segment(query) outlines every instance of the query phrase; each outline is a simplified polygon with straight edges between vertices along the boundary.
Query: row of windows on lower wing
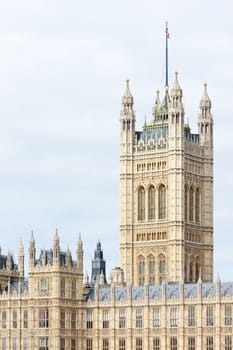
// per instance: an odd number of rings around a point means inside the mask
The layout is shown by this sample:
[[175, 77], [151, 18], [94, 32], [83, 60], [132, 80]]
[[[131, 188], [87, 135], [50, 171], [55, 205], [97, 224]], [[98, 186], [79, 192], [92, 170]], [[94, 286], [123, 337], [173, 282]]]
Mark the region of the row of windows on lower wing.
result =
[[[23, 313], [22, 325], [20, 327], [20, 320], [19, 322], [18, 312], [15, 310], [13, 310], [12, 314], [7, 317], [7, 313], [6, 311], [2, 311], [1, 320], [1, 327], [2, 329], [13, 328], [29, 328], [29, 319], [28, 310], [24, 310]], [[61, 310], [63, 311], [60, 311], [60, 328], [66, 328], [66, 326], [72, 329], [76, 329], [76, 311], [71, 311], [68, 316], [68, 314], [65, 310]], [[40, 308], [39, 311], [38, 324], [38, 328], [49, 328], [50, 324], [49, 315], [49, 309], [47, 308]], [[65, 322], [69, 321], [68, 324]]]
[[[208, 336], [203, 339], [204, 344], [202, 344], [202, 349], [209, 350], [214, 350], [214, 336]], [[168, 343], [166, 349], [171, 350], [178, 350], [178, 338], [173, 336], [167, 339]], [[195, 337], [191, 336], [186, 338], [187, 345], [186, 350], [198, 350]], [[149, 348], [153, 350], [163, 350], [162, 346], [161, 341], [159, 337], [154, 337], [151, 342], [151, 346]], [[232, 336], [224, 336], [222, 342], [223, 340], [223, 350], [232, 350]], [[134, 344], [130, 344], [134, 349], [139, 350], [143, 350], [143, 338], [136, 338], [132, 340]], [[102, 339], [102, 343], [98, 349], [107, 350], [112, 350], [110, 340], [107, 338]], [[127, 343], [126, 339], [122, 338], [118, 340], [118, 350], [125, 350], [129, 349], [129, 345]], [[93, 350], [93, 341], [90, 337], [86, 341], [86, 350]]]
[[[60, 310], [60, 328], [66, 328], [76, 329], [76, 310], [68, 313], [64, 310]], [[38, 328], [49, 328], [49, 308], [43, 308], [39, 310]], [[187, 326], [192, 327], [196, 326], [196, 311], [195, 306], [188, 307], [187, 322]], [[232, 305], [225, 305], [224, 310], [224, 326], [232, 326]], [[179, 321], [178, 309], [177, 307], [170, 307], [170, 327], [178, 327], [178, 319]], [[206, 307], [206, 326], [214, 326], [214, 307], [210, 305]], [[153, 327], [161, 327], [161, 313], [160, 308], [155, 308], [152, 312], [152, 321]], [[135, 328], [143, 328], [143, 309], [136, 309], [135, 316]], [[118, 316], [119, 324], [119, 328], [126, 328], [126, 309], [120, 309]], [[109, 317], [110, 315], [109, 310], [105, 309], [102, 312], [102, 328], [109, 328]], [[93, 329], [93, 313], [90, 309], [86, 313], [86, 329]], [[10, 319], [12, 323], [12, 328], [20, 328], [18, 320], [18, 312], [14, 309]], [[7, 312], [2, 310], [1, 321], [1, 329], [11, 328], [9, 323], [7, 323]], [[23, 316], [23, 328], [28, 328], [28, 311], [24, 309]]]
[[[206, 307], [205, 314], [205, 324], [207, 327], [214, 326], [214, 307], [211, 305]], [[189, 306], [187, 312], [187, 327], [194, 327], [196, 324], [196, 311], [195, 306]], [[179, 318], [178, 309], [177, 307], [170, 307], [170, 327], [178, 327]], [[232, 305], [226, 305], [224, 309], [224, 326], [232, 326]], [[159, 308], [157, 308], [152, 310], [152, 323], [153, 327], [161, 327], [161, 313]], [[135, 328], [143, 328], [143, 313], [142, 309], [136, 309], [135, 316]], [[127, 327], [126, 323], [127, 319], [125, 309], [119, 310], [118, 319], [119, 321], [118, 326], [122, 329]], [[93, 311], [88, 310], [86, 314], [86, 329], [93, 329]], [[109, 328], [109, 310], [103, 310], [102, 315], [102, 328]]]
[[[13, 337], [13, 338], [9, 340], [3, 337], [1, 340], [1, 350], [7, 350], [11, 348], [13, 350], [17, 350], [20, 348], [18, 339]], [[205, 344], [202, 344], [202, 349], [209, 350], [214, 350], [214, 336], [208, 336], [203, 340]], [[39, 339], [38, 350], [49, 350], [49, 337], [40, 337]], [[178, 350], [178, 341], [177, 337], [173, 337], [168, 338], [167, 349], [172, 350]], [[223, 337], [222, 341], [224, 350], [232, 350], [232, 335]], [[187, 350], [197, 350], [196, 338], [192, 336], [187, 338]], [[151, 350], [162, 350], [161, 341], [159, 337], [154, 337], [151, 342]], [[112, 350], [110, 339], [105, 338], [100, 341], [101, 344], [99, 349], [106, 350]], [[143, 340], [141, 337], [133, 339], [134, 344], [133, 345], [136, 350], [143, 350]], [[121, 337], [118, 341], [118, 350], [128, 350], [127, 340]], [[86, 338], [86, 350], [93, 350], [94, 346], [94, 342], [92, 338]], [[68, 340], [70, 350], [76, 350], [77, 346], [76, 339], [71, 339], [71, 341]], [[60, 350], [64, 350], [67, 349], [66, 339], [62, 338], [60, 340]], [[28, 338], [23, 338], [23, 350], [29, 350], [29, 343]]]
[[[13, 350], [17, 350], [21, 349], [21, 342], [18, 341], [18, 339], [13, 337], [12, 339], [8, 341], [8, 338], [2, 338], [1, 343], [1, 350], [7, 350], [11, 349]], [[36, 349], [43, 350], [49, 350], [49, 338], [47, 337], [40, 337], [38, 340], [38, 348]], [[23, 338], [23, 350], [28, 350], [32, 348], [30, 347], [29, 346], [29, 342], [28, 338]], [[69, 348], [71, 350], [76, 350], [77, 348], [77, 344], [76, 339], [71, 339]], [[66, 345], [66, 341], [63, 337], [60, 340], [60, 350], [64, 350], [67, 349]]]

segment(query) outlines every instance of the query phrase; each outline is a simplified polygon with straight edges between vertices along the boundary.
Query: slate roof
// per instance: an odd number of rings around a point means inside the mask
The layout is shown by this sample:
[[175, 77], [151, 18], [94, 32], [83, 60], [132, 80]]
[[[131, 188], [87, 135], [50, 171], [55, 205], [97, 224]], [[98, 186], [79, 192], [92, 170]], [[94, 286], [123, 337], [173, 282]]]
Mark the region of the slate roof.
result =
[[[169, 282], [171, 283], [167, 283], [165, 287], [167, 299], [178, 298], [180, 297], [180, 289], [181, 285], [178, 283], [173, 283]], [[183, 293], [184, 291], [184, 298], [191, 298], [189, 297], [197, 298], [198, 294], [198, 283], [185, 283]], [[206, 298], [211, 297], [216, 297], [216, 283], [202, 283], [202, 297]], [[161, 285], [154, 285], [148, 287], [148, 296], [150, 300], [161, 299], [163, 286]], [[128, 300], [130, 296], [130, 291], [128, 287], [122, 286], [124, 287], [115, 287], [115, 301], [124, 300]], [[133, 286], [131, 290], [132, 300], [143, 299], [146, 297], [147, 287], [141, 286]], [[110, 301], [112, 297], [111, 291], [111, 287], [107, 286], [99, 287], [99, 301]], [[221, 285], [221, 296], [224, 297], [228, 295], [233, 297], [233, 282], [222, 282]], [[87, 299], [94, 300], [94, 288], [91, 288], [87, 297]]]

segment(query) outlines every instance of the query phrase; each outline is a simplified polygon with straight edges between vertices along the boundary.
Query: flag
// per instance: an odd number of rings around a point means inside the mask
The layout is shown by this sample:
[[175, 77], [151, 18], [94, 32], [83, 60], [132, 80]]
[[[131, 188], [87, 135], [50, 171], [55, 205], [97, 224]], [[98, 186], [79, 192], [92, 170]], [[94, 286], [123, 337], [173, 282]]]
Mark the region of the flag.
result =
[[165, 38], [170, 39], [170, 33], [168, 31], [168, 27], [166, 27], [166, 32], [165, 30], [166, 36], [167, 37]]

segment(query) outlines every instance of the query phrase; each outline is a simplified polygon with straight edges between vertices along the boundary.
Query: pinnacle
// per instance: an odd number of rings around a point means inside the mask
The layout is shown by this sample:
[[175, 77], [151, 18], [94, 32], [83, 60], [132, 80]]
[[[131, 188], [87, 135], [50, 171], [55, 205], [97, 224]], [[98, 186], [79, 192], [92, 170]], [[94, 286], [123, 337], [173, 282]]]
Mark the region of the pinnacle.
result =
[[124, 95], [124, 97], [133, 97], [129, 87], [129, 80], [127, 77], [126, 82], [126, 89]]

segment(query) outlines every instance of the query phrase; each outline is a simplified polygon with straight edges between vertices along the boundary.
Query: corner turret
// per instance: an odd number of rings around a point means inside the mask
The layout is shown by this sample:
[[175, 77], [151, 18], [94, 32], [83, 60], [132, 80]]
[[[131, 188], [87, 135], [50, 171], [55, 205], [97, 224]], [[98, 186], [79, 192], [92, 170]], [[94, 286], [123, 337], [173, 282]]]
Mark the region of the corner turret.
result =
[[33, 231], [32, 230], [31, 235], [29, 246], [29, 270], [30, 270], [34, 267], [35, 263], [35, 257], [36, 253], [35, 242]]
[[18, 256], [18, 269], [20, 278], [24, 279], [24, 247], [22, 241], [23, 240], [20, 240]]
[[58, 232], [57, 228], [56, 230], [53, 242], [53, 264], [54, 266], [58, 266], [60, 263], [60, 245], [58, 233]]
[[81, 234], [80, 232], [79, 237], [77, 244], [76, 256], [77, 260], [77, 268], [79, 272], [79, 273], [83, 274], [83, 243], [81, 238]]
[[200, 140], [201, 144], [206, 146], [209, 145], [210, 149], [210, 151], [212, 151], [213, 145], [213, 120], [211, 110], [212, 104], [207, 92], [207, 83], [204, 83], [204, 92], [200, 102], [200, 111], [198, 121], [198, 125], [200, 137]]

